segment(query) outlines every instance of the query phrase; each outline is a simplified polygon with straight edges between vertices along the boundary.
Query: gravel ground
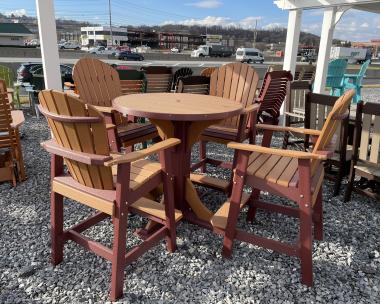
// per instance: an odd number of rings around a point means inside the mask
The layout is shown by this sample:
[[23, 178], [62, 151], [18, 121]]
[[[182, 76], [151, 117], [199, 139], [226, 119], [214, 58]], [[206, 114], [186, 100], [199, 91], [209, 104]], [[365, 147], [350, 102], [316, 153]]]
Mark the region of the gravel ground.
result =
[[[313, 254], [315, 281], [314, 288], [307, 288], [299, 283], [299, 260], [248, 244], [236, 242], [233, 259], [227, 260], [221, 257], [221, 238], [201, 228], [182, 222], [178, 228], [178, 250], [173, 254], [166, 253], [164, 242], [147, 253], [136, 262], [126, 268], [123, 303], [380, 303], [380, 204], [370, 199], [354, 194], [351, 203], [342, 203], [342, 196], [332, 198], [332, 183], [326, 181], [324, 185], [325, 219], [325, 241], [315, 241]], [[111, 263], [70, 242], [65, 247], [64, 262], [54, 268], [49, 263], [50, 244], [49, 237], [49, 156], [40, 147], [39, 143], [48, 138], [49, 132], [44, 120], [28, 116], [23, 130], [24, 137], [22, 141], [28, 179], [13, 189], [8, 183], [0, 184], [0, 303], [103, 303], [108, 301]], [[283, 216], [258, 211], [257, 222], [246, 229], [277, 239], [293, 240], [297, 233], [297, 221]], [[65, 204], [65, 222], [68, 226], [87, 216], [91, 209], [67, 200]], [[110, 245], [112, 240], [112, 229], [109, 220], [87, 231], [87, 235]], [[200, 188], [205, 204], [214, 211], [225, 200], [225, 196], [217, 192]], [[137, 215], [130, 218], [128, 247], [139, 241], [130, 233], [145, 223]], [[209, 146], [217, 157], [231, 157], [231, 152], [221, 145]], [[215, 176], [228, 176], [228, 172], [210, 171]], [[275, 196], [265, 198], [275, 201], [280, 201]], [[243, 225], [244, 211], [239, 224]]]

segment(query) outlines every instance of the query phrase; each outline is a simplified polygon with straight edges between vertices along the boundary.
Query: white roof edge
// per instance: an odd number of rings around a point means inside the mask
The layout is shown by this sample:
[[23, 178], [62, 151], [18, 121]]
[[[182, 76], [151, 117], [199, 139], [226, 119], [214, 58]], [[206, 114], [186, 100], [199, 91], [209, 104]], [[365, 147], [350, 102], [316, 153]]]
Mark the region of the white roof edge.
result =
[[307, 9], [314, 9], [331, 7], [338, 6], [342, 7], [343, 6], [352, 6], [355, 8], [356, 5], [360, 6], [362, 4], [370, 4], [379, 3], [380, 5], [380, 0], [275, 0], [274, 3], [279, 8], [284, 10]]

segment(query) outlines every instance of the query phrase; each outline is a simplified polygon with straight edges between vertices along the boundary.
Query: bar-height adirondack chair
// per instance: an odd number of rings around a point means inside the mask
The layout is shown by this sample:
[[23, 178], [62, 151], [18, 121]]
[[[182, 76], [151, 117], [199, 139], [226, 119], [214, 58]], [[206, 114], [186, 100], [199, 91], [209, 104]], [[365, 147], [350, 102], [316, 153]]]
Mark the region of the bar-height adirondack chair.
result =
[[344, 88], [344, 90], [351, 89], [355, 89], [356, 93], [354, 97], [353, 101], [355, 104], [359, 102], [362, 98], [361, 95], [362, 81], [365, 76], [370, 63], [370, 60], [366, 60], [362, 65], [358, 74], [344, 74], [343, 84]]
[[347, 66], [347, 60], [345, 59], [336, 59], [329, 62], [327, 75], [326, 82], [326, 87], [330, 88], [330, 95], [336, 96], [340, 96], [343, 95], [344, 90], [344, 86], [343, 81]]
[[[277, 125], [279, 121], [281, 107], [287, 97], [289, 98], [290, 88], [290, 83], [293, 78], [291, 72], [287, 71], [272, 71], [265, 74], [263, 82], [258, 96], [255, 100], [256, 103], [260, 104], [260, 109], [258, 113], [258, 121], [267, 124]], [[264, 146], [269, 146], [271, 140], [272, 134], [271, 132], [266, 132], [263, 137], [262, 144]]]
[[[323, 163], [333, 152], [337, 137], [335, 133], [342, 119], [349, 115], [347, 109], [354, 94], [352, 89], [338, 99], [328, 117], [321, 131], [299, 128], [297, 132], [317, 137], [314, 147], [312, 152], [295, 151], [269, 148], [255, 145], [230, 142], [227, 147], [238, 150], [237, 165], [234, 171], [232, 195], [229, 200], [216, 212], [211, 220], [215, 231], [221, 233], [224, 237], [222, 254], [226, 257], [231, 257], [234, 239], [253, 244], [293, 256], [299, 257], [301, 261], [301, 283], [311, 286], [313, 282], [312, 257], [313, 223], [314, 221], [314, 239], [323, 240], [323, 223], [322, 186], [324, 175]], [[241, 200], [244, 185], [252, 187], [251, 197], [248, 203], [249, 207], [246, 221], [252, 221], [258, 208], [280, 213], [300, 219], [299, 239], [293, 244], [285, 243], [246, 232], [236, 227], [238, 217], [242, 207]], [[298, 207], [289, 207], [271, 203], [260, 200], [260, 191], [265, 191], [291, 200], [297, 203]], [[258, 127], [267, 130], [284, 131], [295, 128], [267, 125], [258, 125]]]
[[173, 77], [172, 72], [172, 68], [168, 67], [158, 66], [150, 66], [148, 67], [143, 67], [142, 69], [145, 73], [147, 81], [147, 88], [146, 92], [149, 93], [155, 93], [170, 92]]
[[[105, 115], [108, 131], [108, 137], [110, 141], [110, 146], [113, 151], [120, 151], [121, 146], [133, 148], [133, 144], [141, 143], [159, 136], [156, 129], [151, 123], [139, 123], [129, 122], [112, 108], [112, 100], [117, 97], [123, 95], [123, 92], [118, 73], [117, 71], [107, 64], [95, 58], [82, 58], [74, 65], [73, 76], [74, 80], [81, 99], [85, 102], [94, 106]], [[133, 121], [135, 117], [127, 117]]]
[[[54, 136], [53, 140], [47, 141], [41, 144], [51, 155], [51, 216], [52, 262], [55, 266], [63, 260], [63, 248], [66, 241], [71, 240], [112, 262], [111, 289], [110, 296], [112, 301], [121, 297], [123, 293], [124, 268], [162, 239], [167, 238], [167, 249], [172, 253], [176, 248], [176, 224], [182, 217], [181, 211], [174, 209], [173, 185], [174, 179], [166, 169], [171, 165], [169, 159], [170, 149], [180, 143], [179, 139], [172, 138], [156, 144], [146, 149], [126, 154], [110, 154], [104, 116], [91, 105], [86, 104], [76, 97], [56, 91], [42, 91], [39, 95], [41, 112], [45, 115]], [[129, 213], [136, 213], [163, 225], [160, 229], [142, 243], [133, 247], [130, 251], [126, 253], [127, 219]], [[63, 197], [66, 197], [97, 210], [96, 214], [70, 228], [63, 230]], [[80, 234], [84, 231], [107, 217], [111, 217], [114, 231], [113, 247], [109, 248]], [[163, 183], [165, 204], [161, 204], [144, 197]], [[143, 158], [159, 152], [165, 165], [149, 161]], [[68, 173], [62, 168], [65, 163], [68, 169]]]
[[193, 75], [193, 71], [191, 68], [185, 67], [183, 67], [179, 69], [173, 74], [172, 86], [171, 84], [171, 90], [175, 92], [178, 84], [179, 79], [184, 77]]
[[[220, 124], [211, 126], [204, 131], [201, 136], [200, 149], [200, 161], [192, 166], [192, 171], [201, 168], [202, 173], [206, 172], [206, 164], [232, 169], [232, 163], [206, 157], [206, 152], [207, 142], [214, 142], [222, 144], [226, 144], [230, 141], [235, 141], [242, 142], [247, 139], [252, 143], [254, 142], [255, 134], [254, 126], [257, 119], [257, 113], [259, 105], [253, 103], [259, 79], [257, 72], [247, 64], [238, 62], [225, 65], [214, 71], [210, 79], [210, 95], [222, 97], [229, 99], [233, 102], [238, 102], [242, 104], [244, 111], [241, 115], [224, 121]], [[206, 183], [208, 186], [212, 186], [213, 178], [197, 174], [191, 174], [191, 180], [202, 185]], [[216, 188], [223, 191], [228, 191], [229, 181], [221, 185], [218, 181]]]
[[[18, 176], [19, 181], [24, 181], [26, 178], [25, 167], [22, 150], [19, 129], [19, 125], [14, 125], [21, 122], [13, 121], [11, 119], [11, 137], [10, 137], [13, 141], [13, 146], [15, 147], [15, 151], [12, 155], [14, 156], [12, 160], [16, 165]], [[3, 110], [7, 112], [13, 110], [12, 105], [9, 99], [9, 95], [6, 84], [4, 80], [0, 80], [0, 93], [5, 99], [5, 104]], [[21, 110], [18, 110], [18, 116], [22, 115], [22, 122], [25, 121]], [[1, 139], [1, 133], [0, 136]]]
[[182, 77], [178, 79], [178, 84], [176, 89], [176, 93], [183, 93], [200, 94], [207, 95], [209, 94], [210, 78], [205, 76], [189, 76], [185, 77]]
[[15, 133], [11, 126], [12, 121], [10, 104], [9, 103], [7, 93], [0, 92], [0, 182], [7, 181], [11, 181], [15, 188], [17, 180], [16, 175], [16, 140]]
[[351, 162], [349, 180], [344, 199], [345, 202], [350, 201], [351, 197], [352, 191], [358, 192], [359, 194], [366, 195], [380, 201], [380, 194], [355, 185], [355, 176], [359, 176], [366, 179], [371, 182], [380, 182], [380, 161], [379, 157], [380, 141], [380, 104], [368, 102], [364, 104], [361, 100], [357, 105], [357, 109], [355, 121], [354, 141], [353, 154]]

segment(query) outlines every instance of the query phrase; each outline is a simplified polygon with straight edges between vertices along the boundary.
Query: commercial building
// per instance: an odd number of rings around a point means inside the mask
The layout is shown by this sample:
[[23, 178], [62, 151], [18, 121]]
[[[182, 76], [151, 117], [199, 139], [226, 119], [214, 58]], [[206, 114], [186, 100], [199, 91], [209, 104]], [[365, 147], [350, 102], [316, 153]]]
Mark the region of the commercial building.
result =
[[112, 27], [112, 42], [111, 39], [111, 28], [106, 26], [96, 26], [94, 27], [81, 27], [81, 41], [82, 45], [92, 47], [90, 46], [101, 45], [105, 46], [110, 45], [122, 45], [127, 44], [128, 40], [128, 32], [126, 28]]
[[34, 34], [23, 24], [19, 23], [0, 23], [0, 45], [5, 46], [24, 46], [26, 41], [31, 39], [34, 38]]

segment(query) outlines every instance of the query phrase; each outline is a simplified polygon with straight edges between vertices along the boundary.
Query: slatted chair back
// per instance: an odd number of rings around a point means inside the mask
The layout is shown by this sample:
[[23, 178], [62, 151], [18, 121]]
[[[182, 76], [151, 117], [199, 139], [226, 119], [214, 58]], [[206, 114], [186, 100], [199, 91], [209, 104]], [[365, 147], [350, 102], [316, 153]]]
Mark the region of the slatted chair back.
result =
[[290, 90], [290, 83], [293, 79], [291, 72], [287, 71], [272, 71], [265, 74], [262, 86], [259, 95], [256, 100], [260, 105], [259, 117], [263, 118], [263, 112], [265, 115], [269, 114], [271, 120], [276, 121], [280, 114], [280, 110], [282, 105]]
[[73, 78], [80, 96], [85, 103], [96, 106], [108, 107], [112, 107], [112, 100], [117, 97], [122, 95], [122, 90], [119, 76], [117, 71], [107, 64], [95, 58], [86, 58], [88, 57], [79, 59], [73, 68]]
[[347, 60], [345, 59], [336, 59], [329, 62], [328, 69], [326, 81], [326, 86], [329, 87], [334, 88], [342, 86], [342, 84], [344, 76], [347, 66]]
[[358, 74], [358, 85], [361, 85], [362, 81], [366, 74], [366, 72], [370, 64], [370, 60], [366, 60], [368, 61], [365, 61], [362, 65]]
[[361, 135], [360, 139], [359, 152], [357, 157], [364, 162], [369, 162], [375, 164], [379, 164], [380, 133], [380, 104], [372, 103], [368, 102], [360, 107], [358, 105], [358, 110], [359, 120], [362, 120], [361, 127]]
[[215, 67], [210, 67], [203, 69], [200, 74], [200, 76], [211, 77], [212, 73], [218, 68]]
[[208, 95], [209, 93], [210, 78], [205, 76], [186, 76], [188, 77], [179, 78], [178, 84], [176, 90], [177, 93], [184, 93], [199, 94]]
[[4, 98], [8, 101], [9, 104], [9, 94], [7, 92], [7, 87], [8, 89], [6, 81], [2, 79], [0, 79], [0, 94], [4, 94]]
[[133, 70], [129, 69], [130, 70], [121, 70], [122, 74], [121, 75], [119, 70], [120, 82], [123, 96], [124, 95], [140, 93], [144, 93], [146, 92], [147, 82], [145, 75], [146, 74], [142, 71]]
[[[106, 156], [110, 154], [106, 129], [103, 115], [90, 105], [86, 104], [76, 97], [56, 91], [44, 90], [39, 93], [40, 107], [40, 111], [46, 116], [48, 123], [59, 146], [66, 149], [81, 152]], [[65, 162], [72, 177], [81, 184], [91, 188], [109, 190], [114, 189], [111, 168], [103, 165], [90, 165], [66, 158]]]
[[[221, 97], [240, 103], [244, 108], [252, 104], [254, 100], [259, 80], [258, 74], [249, 64], [237, 62], [221, 66], [212, 73], [210, 80], [210, 95]], [[222, 121], [224, 122], [220, 124], [226, 127], [238, 128], [239, 124], [239, 116]]]
[[[355, 93], [355, 90], [349, 90], [342, 95], [335, 103], [330, 113], [329, 113], [323, 126], [320, 134], [315, 144], [313, 149], [313, 153], [317, 153], [320, 151], [329, 151], [334, 152], [336, 145], [338, 141], [337, 131], [341, 124], [342, 120], [346, 118], [349, 114], [349, 106]], [[313, 160], [311, 168], [312, 176], [320, 163], [319, 160]]]
[[179, 79], [184, 77], [193, 75], [193, 71], [191, 68], [185, 67], [183, 67], [179, 69], [174, 73], [173, 78], [171, 89], [172, 90], [176, 90], [176, 88], [178, 84]]
[[171, 88], [172, 79], [173, 77], [172, 73], [172, 69], [169, 67], [152, 66], [148, 67], [144, 67], [143, 70], [145, 74], [147, 81], [147, 88], [146, 92], [149, 93], [156, 93], [169, 92]]
[[305, 115], [305, 103], [306, 97], [311, 90], [311, 85], [309, 81], [303, 81], [298, 80], [291, 82], [290, 87], [290, 91], [289, 98], [286, 98], [285, 110], [286, 120], [286, 125], [291, 125], [292, 123], [303, 122]]
[[11, 127], [12, 120], [11, 111], [11, 104], [10, 106], [8, 99], [6, 91], [5, 93], [1, 91], [0, 92], [0, 148], [7, 147], [13, 147], [15, 141], [14, 140], [14, 133]]
[[[311, 83], [315, 82], [314, 81], [316, 70], [316, 66], [310, 64], [308, 65], [303, 65], [297, 66], [296, 71], [294, 78], [294, 80], [303, 81], [308, 81]], [[298, 67], [298, 71], [297, 69]]]

